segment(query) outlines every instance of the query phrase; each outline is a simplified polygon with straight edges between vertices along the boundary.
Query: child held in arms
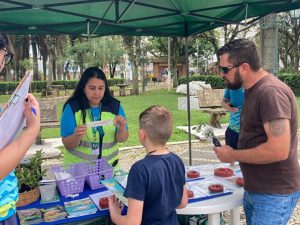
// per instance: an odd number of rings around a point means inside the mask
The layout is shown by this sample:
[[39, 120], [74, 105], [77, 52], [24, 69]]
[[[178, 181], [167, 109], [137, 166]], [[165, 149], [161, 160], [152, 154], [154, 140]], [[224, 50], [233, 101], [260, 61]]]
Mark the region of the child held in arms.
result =
[[130, 170], [126, 189], [123, 195], [128, 198], [128, 206], [127, 215], [123, 216], [121, 214], [123, 208], [121, 202], [113, 196], [109, 198], [109, 210], [113, 222], [118, 225], [134, 225], [138, 224], [147, 225], [157, 224], [164, 225], [179, 225], [176, 213], [176, 208], [183, 208], [188, 204], [187, 191], [185, 187], [185, 170], [183, 162], [177, 155], [170, 152], [166, 149], [166, 144], [172, 133], [173, 124], [171, 111], [161, 106], [155, 105], [148, 108], [140, 114], [139, 119], [140, 126], [139, 131], [139, 142], [146, 148], [147, 154], [145, 158], [135, 163]]

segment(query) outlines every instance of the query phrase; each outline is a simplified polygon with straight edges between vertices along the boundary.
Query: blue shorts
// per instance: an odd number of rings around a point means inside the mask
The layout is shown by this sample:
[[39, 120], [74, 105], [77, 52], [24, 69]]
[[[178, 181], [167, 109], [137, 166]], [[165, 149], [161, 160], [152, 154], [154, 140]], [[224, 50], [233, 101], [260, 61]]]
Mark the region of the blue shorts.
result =
[[229, 128], [228, 127], [225, 133], [225, 141], [226, 145], [228, 145], [234, 149], [237, 149], [239, 136], [239, 133], [238, 133], [234, 131]]
[[243, 202], [247, 225], [283, 225], [287, 224], [299, 199], [300, 195], [300, 191], [290, 194], [286, 195], [276, 194], [268, 194], [248, 192], [245, 190]]

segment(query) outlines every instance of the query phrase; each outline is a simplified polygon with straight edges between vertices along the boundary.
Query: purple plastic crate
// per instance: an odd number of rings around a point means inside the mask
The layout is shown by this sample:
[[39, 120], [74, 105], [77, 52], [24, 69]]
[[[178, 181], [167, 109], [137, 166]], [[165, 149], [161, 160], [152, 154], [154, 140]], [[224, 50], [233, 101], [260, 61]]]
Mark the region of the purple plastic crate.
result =
[[87, 163], [83, 165], [87, 174], [86, 179], [86, 181], [89, 185], [92, 190], [93, 190], [104, 187], [100, 182], [100, 180], [102, 180], [112, 178], [113, 174], [113, 167], [107, 163], [107, 161], [103, 159], [97, 159], [99, 160], [92, 161]]
[[[70, 165], [58, 165], [52, 166], [52, 171], [54, 175], [58, 188], [62, 196], [66, 196], [76, 194], [83, 192], [86, 173], [83, 168], [81, 164], [72, 164]], [[63, 179], [59, 179], [59, 178], [57, 174], [59, 173], [63, 173], [64, 172], [68, 173], [72, 175], [72, 178]]]

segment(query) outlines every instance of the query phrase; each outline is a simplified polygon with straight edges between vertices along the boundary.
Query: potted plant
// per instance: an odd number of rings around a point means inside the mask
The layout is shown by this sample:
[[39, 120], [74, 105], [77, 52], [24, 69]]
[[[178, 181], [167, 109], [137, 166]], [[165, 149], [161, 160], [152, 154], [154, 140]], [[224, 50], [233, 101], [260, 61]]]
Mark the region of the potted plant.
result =
[[18, 179], [19, 195], [19, 199], [17, 203], [17, 206], [24, 206], [29, 204], [35, 201], [39, 198], [40, 193], [38, 188], [39, 184], [39, 181], [42, 180], [43, 174], [44, 176], [46, 172], [46, 168], [42, 170], [41, 166], [43, 158], [42, 159], [43, 154], [42, 150], [40, 150], [36, 152], [36, 154], [29, 160], [30, 161], [26, 164], [21, 165], [16, 168], [16, 175]]

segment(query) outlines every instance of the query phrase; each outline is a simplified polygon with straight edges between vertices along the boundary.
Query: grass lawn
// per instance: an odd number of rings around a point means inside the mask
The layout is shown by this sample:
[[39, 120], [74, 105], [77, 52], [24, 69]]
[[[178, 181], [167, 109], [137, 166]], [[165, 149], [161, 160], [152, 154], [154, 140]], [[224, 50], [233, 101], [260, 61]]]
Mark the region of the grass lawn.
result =
[[[156, 90], [144, 93], [142, 93], [138, 96], [134, 96], [118, 97], [126, 113], [129, 130], [130, 138], [121, 146], [132, 146], [139, 145], [138, 138], [138, 117], [141, 112], [146, 108], [152, 105], [157, 104], [164, 106], [171, 110], [173, 114], [174, 125], [173, 126], [173, 133], [170, 140], [171, 142], [188, 140], [188, 135], [175, 127], [178, 126], [187, 125], [187, 112], [185, 111], [178, 110], [178, 97], [183, 96], [177, 93], [173, 89], [170, 93], [165, 89], [160, 90]], [[191, 111], [191, 125], [206, 123], [209, 121], [209, 115], [205, 113], [198, 111]], [[42, 134], [42, 138], [49, 138], [60, 137], [59, 129], [43, 129]], [[58, 104], [58, 115], [60, 119], [61, 114], [63, 103]], [[0, 96], [0, 102], [5, 102], [10, 96]], [[228, 116], [220, 121], [223, 123], [228, 122]], [[299, 109], [300, 103], [300, 97], [297, 97], [297, 104]], [[300, 111], [298, 111], [299, 116]], [[299, 120], [298, 126], [300, 122]]]

